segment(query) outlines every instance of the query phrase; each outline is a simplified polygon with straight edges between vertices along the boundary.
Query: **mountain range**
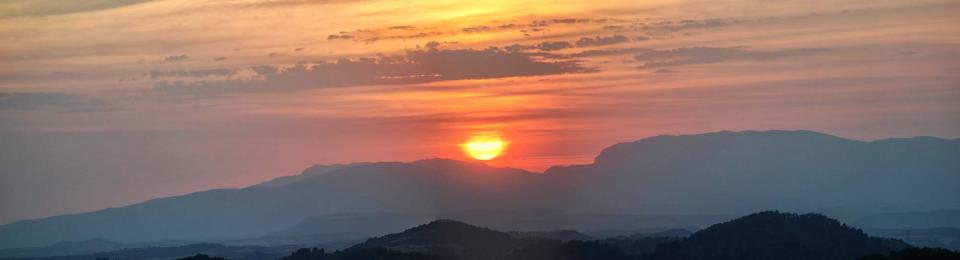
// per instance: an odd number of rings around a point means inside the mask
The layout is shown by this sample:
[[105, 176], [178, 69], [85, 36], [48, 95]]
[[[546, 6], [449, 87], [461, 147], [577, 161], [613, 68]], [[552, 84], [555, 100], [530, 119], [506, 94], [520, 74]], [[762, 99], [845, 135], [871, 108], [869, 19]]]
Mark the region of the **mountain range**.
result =
[[744, 131], [675, 136], [660, 136], [614, 145], [602, 151], [592, 164], [552, 167], [543, 173], [443, 159], [430, 159], [411, 162], [382, 162], [310, 167], [300, 175], [283, 177], [241, 189], [218, 189], [152, 200], [128, 206], [17, 222], [0, 226], [0, 248], [40, 247], [63, 241], [78, 241], [99, 238], [126, 243], [134, 243], [174, 239], [196, 241], [259, 241], [314, 236], [326, 242], [338, 237], [346, 240], [386, 234], [438, 218], [447, 218], [503, 230], [536, 231], [571, 229], [591, 232], [607, 230], [650, 230], [672, 228], [696, 229], [740, 215], [761, 210], [819, 211], [825, 209], [845, 211], [846, 220], [863, 219], [865, 223], [879, 223], [875, 228], [911, 226], [908, 219], [891, 224], [869, 218], [895, 212], [957, 212], [960, 202], [960, 141], [927, 137], [892, 139], [864, 142], [807, 131]]
[[[608, 260], [625, 259], [675, 259], [684, 260], [707, 259], [851, 259], [869, 255], [882, 257], [889, 253], [911, 247], [899, 240], [871, 237], [859, 230], [818, 214], [798, 214], [768, 211], [752, 214], [730, 221], [713, 225], [705, 229], [680, 237], [632, 236], [598, 239], [578, 235], [581, 239], [566, 240], [550, 238], [550, 234], [540, 232], [532, 233], [505, 232], [447, 219], [436, 220], [394, 233], [368, 239], [343, 250], [324, 248], [256, 247], [250, 246], [243, 247], [209, 244], [122, 250], [92, 254], [43, 258], [48, 260], [105, 258], [114, 259], [148, 259], [185, 257], [179, 259], [272, 259], [295, 260], [344, 259], [505, 259], [532, 260], [545, 259], [602, 259]], [[932, 251], [947, 256], [958, 256], [960, 252]], [[664, 234], [688, 233], [675, 230]]]

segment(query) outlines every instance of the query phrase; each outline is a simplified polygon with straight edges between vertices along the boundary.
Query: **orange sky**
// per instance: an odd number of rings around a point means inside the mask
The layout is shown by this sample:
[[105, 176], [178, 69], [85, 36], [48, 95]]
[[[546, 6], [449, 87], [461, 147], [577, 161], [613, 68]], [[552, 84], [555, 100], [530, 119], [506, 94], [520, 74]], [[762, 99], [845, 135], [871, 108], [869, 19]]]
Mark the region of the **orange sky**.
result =
[[[5, 146], [0, 167], [2, 209], [0, 222], [132, 203], [147, 198], [218, 187], [238, 187], [297, 172], [310, 165], [364, 161], [404, 161], [436, 157], [470, 160], [459, 145], [478, 132], [497, 132], [510, 144], [503, 155], [487, 163], [541, 171], [552, 165], [587, 163], [607, 145], [657, 135], [752, 129], [805, 129], [861, 139], [924, 135], [960, 138], [960, 20], [956, 1], [658, 1], [404, 1], [348, 0], [326, 1], [276, 0], [193, 1], [179, 0], [129, 0], [104, 3], [19, 0], [0, 3], [0, 133]], [[51, 206], [38, 208], [12, 194], [30, 194]], [[57, 191], [41, 194], [38, 187]]]

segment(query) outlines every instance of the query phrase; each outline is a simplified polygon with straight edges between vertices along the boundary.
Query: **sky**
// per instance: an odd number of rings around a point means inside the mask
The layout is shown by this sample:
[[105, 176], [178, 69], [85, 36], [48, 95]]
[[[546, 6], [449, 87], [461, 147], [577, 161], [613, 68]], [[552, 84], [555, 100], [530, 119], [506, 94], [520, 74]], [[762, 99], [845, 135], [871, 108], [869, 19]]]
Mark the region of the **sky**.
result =
[[589, 163], [601, 149], [616, 143], [664, 134], [691, 134], [727, 130], [806, 129], [861, 140], [917, 136], [960, 137], [960, 20], [960, 1], [739, 1], [539, 1], [223, 0], [94, 0], [88, 1], [10, 0], [0, 2], [0, 223], [121, 206], [156, 198], [215, 188], [241, 187], [299, 172], [310, 165], [373, 161], [406, 161], [436, 157], [471, 160], [460, 145], [478, 135], [497, 135], [509, 144], [504, 153], [487, 164], [541, 171], [550, 166]]

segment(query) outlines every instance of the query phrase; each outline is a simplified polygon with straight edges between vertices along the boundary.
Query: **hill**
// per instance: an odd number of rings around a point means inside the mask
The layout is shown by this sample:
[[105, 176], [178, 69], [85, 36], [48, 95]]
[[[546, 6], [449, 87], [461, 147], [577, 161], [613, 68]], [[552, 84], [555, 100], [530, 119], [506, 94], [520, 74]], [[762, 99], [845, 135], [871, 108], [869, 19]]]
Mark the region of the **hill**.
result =
[[404, 253], [411, 253], [421, 257], [433, 259], [571, 259], [625, 259], [629, 257], [612, 245], [594, 241], [589, 242], [573, 240], [564, 242], [559, 240], [530, 237], [519, 237], [507, 233], [479, 227], [452, 220], [437, 220], [427, 224], [415, 227], [402, 232], [371, 239], [340, 252], [340, 254], [349, 254], [363, 250], [373, 250], [378, 249]]
[[761, 212], [723, 223], [718, 224], [697, 232], [684, 239], [660, 245], [652, 259], [833, 259], [853, 259], [866, 255], [890, 252], [908, 247], [903, 241], [869, 237], [860, 230], [849, 227], [837, 221], [818, 214], [797, 214], [774, 212]]
[[464, 256], [468, 255], [472, 258], [483, 259], [492, 259], [507, 252], [516, 247], [516, 239], [506, 233], [478, 227], [451, 220], [437, 220], [427, 224], [415, 227], [402, 232], [370, 239], [347, 250], [365, 248], [380, 248], [403, 252], [418, 252], [432, 255], [453, 256]]

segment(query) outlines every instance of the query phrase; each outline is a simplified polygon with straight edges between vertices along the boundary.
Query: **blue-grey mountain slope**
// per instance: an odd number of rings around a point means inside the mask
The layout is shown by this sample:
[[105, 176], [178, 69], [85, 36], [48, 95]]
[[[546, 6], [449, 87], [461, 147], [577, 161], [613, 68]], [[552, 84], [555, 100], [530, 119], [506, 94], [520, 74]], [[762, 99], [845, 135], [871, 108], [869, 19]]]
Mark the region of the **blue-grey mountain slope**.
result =
[[[125, 207], [18, 222], [0, 226], [0, 248], [43, 246], [58, 242], [101, 238], [124, 243], [173, 239], [200, 241], [220, 241], [280, 234], [301, 222], [320, 229], [304, 235], [341, 232], [328, 216], [340, 214], [357, 214], [369, 217], [369, 222], [349, 224], [359, 227], [383, 221], [378, 216], [403, 216], [381, 230], [373, 228], [364, 232], [390, 232], [398, 227], [440, 217], [462, 220], [504, 230], [532, 227], [528, 230], [574, 229], [588, 231], [599, 229], [636, 229], [659, 220], [664, 228], [687, 227], [689, 222], [674, 221], [699, 214], [718, 215], [738, 215], [770, 209], [816, 211], [823, 208], [896, 209], [915, 211], [960, 208], [960, 141], [926, 137], [862, 142], [806, 131], [747, 131], [678, 136], [660, 136], [612, 146], [604, 150], [593, 164], [551, 168], [542, 175], [517, 169], [490, 167], [482, 164], [435, 159], [403, 163], [396, 162], [357, 164], [315, 168], [303, 175], [280, 179], [242, 189], [219, 189], [153, 200]], [[884, 210], [863, 210], [861, 217]], [[725, 219], [709, 219], [699, 223], [714, 223]]]
[[602, 151], [593, 164], [550, 168], [545, 174], [563, 176], [578, 184], [577, 189], [565, 199], [577, 210], [596, 212], [620, 212], [627, 211], [673, 213], [718, 213], [738, 215], [760, 210], [819, 210], [830, 208], [857, 208], [864, 215], [892, 209], [903, 211], [960, 208], [960, 141], [926, 137], [861, 142], [808, 131], [725, 132], [682, 136], [660, 136], [612, 146]]
[[427, 215], [435, 212], [492, 208], [521, 208], [544, 205], [545, 195], [553, 192], [538, 190], [533, 183], [540, 175], [516, 169], [488, 167], [484, 165], [446, 160], [433, 159], [406, 163], [373, 163], [359, 167], [348, 167], [276, 187], [254, 186], [242, 189], [219, 189], [166, 198], [157, 199], [125, 207], [18, 222], [0, 226], [0, 248], [40, 246], [66, 240], [81, 240], [91, 238], [102, 238], [114, 241], [131, 242], [178, 239], [216, 241], [233, 238], [253, 237], [285, 229], [312, 216], [360, 212], [414, 212]]

